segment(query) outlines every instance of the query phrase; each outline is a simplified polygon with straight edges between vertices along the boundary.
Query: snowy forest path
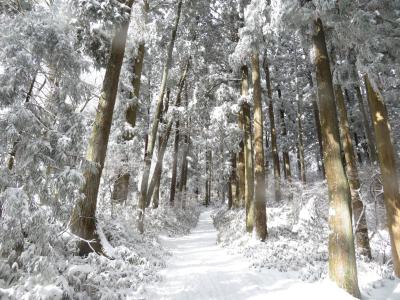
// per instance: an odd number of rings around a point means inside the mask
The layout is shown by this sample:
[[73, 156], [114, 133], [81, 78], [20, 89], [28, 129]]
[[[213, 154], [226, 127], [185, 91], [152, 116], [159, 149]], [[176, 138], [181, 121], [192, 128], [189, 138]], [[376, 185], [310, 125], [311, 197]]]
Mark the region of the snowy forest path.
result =
[[163, 246], [169, 249], [172, 253], [172, 257], [168, 260], [166, 268], [159, 273], [164, 280], [147, 288], [147, 299], [156, 299], [193, 300], [202, 299], [206, 300], [219, 299], [227, 299], [232, 300], [241, 299], [301, 299], [303, 295], [309, 299], [321, 299], [322, 294], [325, 299], [347, 299], [351, 298], [341, 290], [337, 289], [329, 296], [330, 290], [325, 284], [305, 288], [305, 285], [310, 285], [292, 277], [287, 273], [283, 273], [273, 270], [265, 270], [259, 271], [250, 268], [249, 264], [242, 256], [229, 254], [227, 250], [217, 245], [217, 231], [214, 227], [211, 216], [212, 210], [208, 209], [201, 214], [196, 228], [188, 235], [176, 238], [161, 237]]

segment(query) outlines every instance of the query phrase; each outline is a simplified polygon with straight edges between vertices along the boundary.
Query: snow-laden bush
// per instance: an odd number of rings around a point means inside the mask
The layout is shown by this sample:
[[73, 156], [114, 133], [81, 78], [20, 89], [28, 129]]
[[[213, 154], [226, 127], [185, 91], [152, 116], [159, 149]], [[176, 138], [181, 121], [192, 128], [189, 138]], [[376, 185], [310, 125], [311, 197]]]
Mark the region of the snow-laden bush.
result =
[[[7, 214], [7, 218], [1, 220], [0, 239], [10, 241], [20, 241], [24, 246], [18, 248], [15, 244], [1, 243], [2, 254], [8, 252], [8, 258], [0, 260], [0, 298], [23, 299], [125, 299], [140, 294], [145, 284], [159, 280], [157, 273], [159, 269], [165, 267], [165, 259], [169, 254], [159, 243], [157, 236], [161, 233], [173, 236], [187, 233], [196, 224], [200, 210], [196, 204], [189, 205], [186, 210], [175, 209], [168, 207], [163, 207], [156, 210], [149, 210], [146, 216], [146, 232], [143, 236], [137, 231], [136, 224], [137, 210], [132, 207], [116, 207], [114, 213], [119, 218], [101, 213], [98, 217], [99, 233], [105, 251], [109, 257], [92, 254], [84, 258], [75, 255], [76, 238], [62, 228], [62, 224], [55, 224], [51, 228], [44, 215], [32, 216], [27, 207], [29, 201], [23, 194], [13, 191], [13, 197], [7, 200], [14, 200], [14, 205], [9, 207], [6, 200], [3, 212]], [[11, 226], [12, 230], [2, 230], [7, 226]], [[15, 235], [12, 239], [4, 235]], [[34, 222], [35, 218], [42, 222]], [[11, 219], [11, 210], [14, 215]], [[33, 235], [36, 231], [37, 236]]]
[[[246, 233], [245, 224], [245, 210], [228, 210], [224, 207], [214, 215], [214, 223], [219, 232], [218, 241], [223, 247], [227, 247], [230, 252], [241, 253], [248, 259], [254, 268], [262, 268], [275, 269], [282, 272], [290, 272], [302, 280], [311, 282], [323, 279], [327, 276], [328, 268], [328, 201], [325, 181], [320, 181], [304, 186], [293, 184], [291, 189], [285, 189], [286, 196], [281, 202], [267, 201], [268, 237], [264, 243], [255, 240], [253, 236]], [[376, 229], [371, 221], [380, 216], [374, 215], [373, 204], [367, 202], [367, 220], [369, 224], [371, 240], [371, 245], [374, 261], [369, 261], [358, 255], [357, 259], [359, 272], [366, 273], [373, 273], [377, 283], [392, 277], [393, 268], [388, 260], [390, 256], [390, 245], [387, 230], [381, 227]], [[368, 284], [367, 289], [374, 288]], [[293, 198], [289, 197], [291, 191]]]

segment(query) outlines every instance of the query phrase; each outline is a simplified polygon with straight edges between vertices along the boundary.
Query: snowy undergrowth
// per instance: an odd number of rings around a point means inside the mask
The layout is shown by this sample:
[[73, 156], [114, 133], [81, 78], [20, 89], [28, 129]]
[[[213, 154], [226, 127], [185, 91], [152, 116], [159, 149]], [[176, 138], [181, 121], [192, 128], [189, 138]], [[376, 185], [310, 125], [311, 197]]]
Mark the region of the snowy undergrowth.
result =
[[[228, 210], [224, 206], [213, 215], [214, 224], [218, 231], [218, 242], [232, 253], [240, 253], [248, 259], [254, 268], [260, 268], [275, 269], [281, 272], [289, 272], [290, 276], [294, 276], [306, 282], [318, 281], [326, 278], [328, 270], [328, 253], [327, 248], [328, 234], [328, 203], [326, 195], [326, 184], [322, 182], [316, 182], [303, 188], [297, 187], [292, 188], [293, 200], [286, 194], [278, 203], [273, 200], [267, 201], [267, 210], [268, 236], [266, 242], [259, 242], [250, 234], [245, 233], [245, 209]], [[370, 295], [374, 289], [395, 284], [393, 280], [393, 267], [386, 262], [382, 263], [382, 257], [387, 257], [388, 248], [387, 231], [380, 229], [378, 233], [370, 232], [372, 252], [374, 256], [373, 260], [369, 261], [357, 255], [358, 269], [360, 285], [364, 295]], [[271, 195], [267, 199], [274, 199]], [[371, 218], [367, 213], [367, 218]]]
[[233, 210], [221, 209], [214, 217], [214, 223], [219, 232], [218, 239], [221, 245], [232, 251], [241, 253], [250, 260], [253, 267], [258, 268], [273, 268], [282, 272], [297, 271], [301, 279], [307, 281], [314, 281], [324, 276], [326, 272], [326, 262], [328, 258], [326, 248], [327, 232], [327, 214], [323, 214], [325, 204], [318, 193], [303, 191], [303, 195], [298, 199], [295, 194], [294, 200], [283, 199], [279, 202], [269, 201], [267, 209], [268, 227], [268, 237], [265, 243], [258, 242], [245, 232], [245, 209]]
[[103, 244], [105, 250], [113, 259], [92, 254], [85, 258], [74, 255], [76, 251], [74, 238], [66, 232], [62, 233], [54, 239], [58, 243], [53, 243], [45, 253], [40, 254], [34, 241], [24, 241], [24, 247], [15, 263], [10, 265], [9, 259], [1, 259], [0, 264], [0, 299], [136, 299], [145, 285], [149, 282], [157, 280], [157, 271], [165, 266], [165, 260], [169, 253], [159, 244], [158, 235], [162, 233], [173, 236], [186, 234], [197, 222], [200, 211], [198, 206], [194, 205], [189, 207], [184, 211], [167, 207], [154, 210], [150, 209], [146, 211], [146, 231], [144, 235], [140, 235], [136, 228], [136, 210], [128, 207], [117, 208], [113, 216], [99, 215], [99, 234], [102, 240], [108, 239]]

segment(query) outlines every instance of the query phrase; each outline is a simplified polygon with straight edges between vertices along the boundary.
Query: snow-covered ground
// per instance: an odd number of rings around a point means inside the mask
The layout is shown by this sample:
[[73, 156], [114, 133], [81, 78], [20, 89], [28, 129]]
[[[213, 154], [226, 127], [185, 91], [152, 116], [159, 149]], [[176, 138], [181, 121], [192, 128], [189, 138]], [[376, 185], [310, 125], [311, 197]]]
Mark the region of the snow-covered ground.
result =
[[196, 224], [200, 211], [198, 205], [190, 205], [185, 211], [178, 209], [172, 209], [168, 206], [153, 210], [147, 210], [145, 222], [146, 230], [144, 235], [139, 234], [136, 227], [137, 210], [133, 207], [127, 206], [116, 208], [113, 216], [103, 214], [99, 214], [100, 235], [103, 240], [107, 238], [106, 251], [114, 259], [109, 259], [103, 256], [92, 254], [84, 258], [75, 255], [76, 240], [66, 231], [57, 234], [54, 241], [47, 241], [51, 248], [50, 252], [40, 249], [32, 242], [27, 242], [18, 262], [10, 266], [6, 259], [0, 259], [0, 300], [7, 299], [17, 300], [24, 299], [28, 300], [95, 299], [135, 299], [146, 284], [159, 280], [157, 272], [165, 266], [165, 262], [170, 254], [159, 242], [158, 235], [181, 236], [188, 233]]
[[[327, 279], [327, 206], [323, 182], [317, 182], [304, 189], [292, 189], [293, 197], [287, 197], [287, 190], [280, 202], [271, 201], [268, 195], [268, 239], [264, 243], [257, 241], [245, 231], [245, 211], [241, 209], [228, 210], [226, 206], [205, 209], [193, 202], [185, 210], [162, 207], [156, 210], [149, 209], [146, 213], [146, 234], [140, 235], [136, 228], [136, 209], [132, 207], [120, 207], [113, 211], [115, 215], [99, 214], [99, 232], [108, 253], [113, 259], [93, 254], [86, 258], [75, 256], [75, 239], [67, 232], [61, 232], [50, 244], [51, 252], [40, 252], [36, 244], [26, 241], [25, 250], [21, 253], [18, 262], [10, 266], [6, 260], [0, 260], [0, 299], [155, 299], [206, 299], [353, 299]], [[388, 247], [386, 230], [381, 228], [378, 233], [372, 232], [371, 246], [374, 260], [369, 261], [357, 256], [359, 284], [364, 300], [400, 300], [400, 280], [394, 279], [392, 267], [388, 258]]]
[[[213, 225], [212, 210], [206, 210], [200, 216], [199, 223], [189, 236], [175, 238], [163, 237], [162, 244], [172, 252], [173, 256], [167, 263], [167, 268], [159, 273], [163, 280], [147, 287], [144, 295], [145, 299], [188, 299], [192, 300], [199, 299], [293, 299], [354, 299], [352, 297], [327, 280], [308, 283], [300, 280], [295, 272], [280, 272], [275, 269], [257, 269], [252, 267], [249, 261], [239, 254], [232, 254], [217, 244], [217, 231]], [[381, 288], [365, 299], [400, 299], [400, 285], [397, 283]], [[387, 291], [382, 293], [383, 288]]]
[[[265, 243], [256, 241], [245, 229], [245, 209], [229, 210], [224, 206], [212, 215], [216, 227], [218, 231], [218, 244], [234, 255], [238, 254], [245, 258], [253, 269], [275, 273], [278, 270], [284, 278], [295, 278], [312, 285], [303, 285], [304, 289], [308, 287], [313, 290], [326, 280], [328, 269], [328, 248], [327, 244], [328, 222], [328, 206], [326, 194], [326, 183], [322, 181], [311, 182], [305, 187], [301, 185], [292, 187], [293, 198], [290, 198], [286, 189], [281, 201], [274, 201], [270, 191], [267, 198], [268, 237]], [[358, 280], [363, 299], [380, 300], [395, 300], [400, 299], [400, 280], [395, 279], [390, 261], [390, 244], [383, 216], [376, 214], [376, 205], [381, 206], [380, 202], [367, 204], [367, 220], [369, 224], [373, 259], [370, 261], [357, 254]], [[376, 218], [380, 219], [380, 227], [376, 227]], [[363, 199], [367, 200], [367, 195], [363, 195]]]

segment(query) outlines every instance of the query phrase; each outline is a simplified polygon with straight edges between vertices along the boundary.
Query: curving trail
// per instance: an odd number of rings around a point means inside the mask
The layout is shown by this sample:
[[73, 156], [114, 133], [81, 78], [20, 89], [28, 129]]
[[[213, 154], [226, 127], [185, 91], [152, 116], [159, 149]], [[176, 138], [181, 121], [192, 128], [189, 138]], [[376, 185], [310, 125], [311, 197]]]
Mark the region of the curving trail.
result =
[[207, 210], [200, 215], [199, 223], [190, 235], [177, 238], [162, 237], [162, 244], [171, 250], [173, 255], [167, 264], [167, 268], [159, 272], [164, 280], [147, 288], [147, 299], [201, 300], [222, 299], [232, 300], [237, 299], [266, 299], [270, 300], [295, 299], [320, 300], [335, 299], [355, 299], [344, 292], [329, 282], [305, 283], [293, 278], [287, 273], [282, 273], [272, 270], [264, 270], [260, 272], [250, 268], [249, 264], [242, 256], [228, 254], [226, 250], [216, 244], [217, 232], [213, 225], [211, 217], [212, 210]]

